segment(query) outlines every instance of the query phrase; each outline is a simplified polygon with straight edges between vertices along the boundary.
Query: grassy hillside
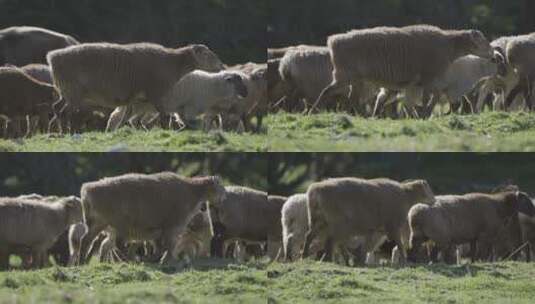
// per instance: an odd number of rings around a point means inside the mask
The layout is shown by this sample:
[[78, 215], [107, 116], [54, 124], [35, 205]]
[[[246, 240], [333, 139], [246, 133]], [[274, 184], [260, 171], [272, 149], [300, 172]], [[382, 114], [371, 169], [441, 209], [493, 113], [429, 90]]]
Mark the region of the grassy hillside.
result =
[[58, 303], [148, 303], [265, 303], [268, 298], [270, 303], [354, 303], [358, 300], [367, 303], [488, 303], [532, 303], [535, 293], [533, 282], [535, 275], [535, 264], [516, 263], [478, 264], [467, 266], [449, 266], [439, 265], [398, 268], [383, 267], [371, 268], [351, 268], [325, 263], [307, 261], [290, 264], [256, 264], [238, 265], [222, 260], [197, 260], [190, 266], [159, 267], [150, 265], [98, 264], [75, 268], [51, 268], [30, 272], [17, 271], [0, 273], [0, 303], [12, 302], [27, 303], [49, 302]]
[[523, 113], [488, 112], [478, 115], [461, 116], [457, 115], [443, 116], [426, 120], [413, 120], [365, 119], [344, 114], [325, 113], [310, 116], [280, 113], [270, 116], [267, 120], [269, 139], [269, 148], [273, 151], [432, 151], [535, 151], [535, 114]]
[[43, 151], [66, 152], [95, 152], [118, 151], [124, 152], [135, 151], [153, 151], [200, 152], [223, 151], [237, 151], [260, 152], [267, 150], [267, 134], [252, 134], [246, 133], [242, 134], [223, 132], [182, 131], [178, 132], [174, 131], [155, 129], [148, 132], [125, 127], [113, 133], [93, 132], [58, 137], [57, 135], [38, 135], [28, 139], [6, 140], [0, 140], [0, 152], [24, 152]]

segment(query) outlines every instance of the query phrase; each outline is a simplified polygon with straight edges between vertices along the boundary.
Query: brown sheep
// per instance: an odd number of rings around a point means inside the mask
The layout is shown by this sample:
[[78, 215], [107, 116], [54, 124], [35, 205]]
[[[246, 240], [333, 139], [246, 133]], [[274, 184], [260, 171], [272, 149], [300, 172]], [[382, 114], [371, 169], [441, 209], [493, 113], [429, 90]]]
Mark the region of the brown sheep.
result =
[[307, 257], [311, 241], [322, 231], [326, 231], [328, 236], [325, 246], [326, 260], [332, 260], [333, 249], [345, 244], [354, 237], [368, 235], [374, 232], [383, 233], [400, 248], [402, 256], [406, 259], [406, 249], [408, 245], [408, 235], [407, 212], [414, 205], [418, 203], [430, 203], [434, 201], [433, 193], [427, 182], [423, 180], [409, 181], [401, 183], [388, 179], [383, 178], [366, 180], [367, 179], [349, 178], [334, 178], [311, 184], [307, 192], [307, 201], [309, 225], [303, 252], [303, 257]]
[[405, 89], [408, 106], [414, 106], [419, 104], [419, 99], [436, 78], [445, 72], [448, 66], [457, 58], [471, 54], [486, 58], [493, 57], [493, 51], [488, 41], [480, 31], [474, 30], [443, 30], [437, 27], [426, 25], [414, 25], [399, 28], [393, 27], [381, 27], [359, 30], [354, 30], [346, 33], [329, 36], [328, 43], [332, 62], [334, 67], [332, 83], [325, 87], [313, 106], [311, 112], [321, 102], [350, 85], [360, 87], [363, 81], [368, 81], [378, 86], [393, 90]]
[[[0, 99], [2, 102], [0, 105], [0, 113], [6, 122], [5, 125], [5, 132], [11, 120], [17, 120], [26, 119], [26, 137], [31, 133], [31, 124], [28, 116], [32, 116], [50, 112], [51, 106], [58, 98], [58, 93], [52, 85], [41, 82], [24, 73], [20, 68], [12, 67], [0, 67], [0, 86], [3, 90], [0, 90]], [[7, 133], [3, 135], [7, 138]], [[15, 135], [20, 136], [20, 134]]]
[[84, 213], [84, 223], [89, 227], [89, 231], [83, 243], [84, 258], [90, 250], [89, 245], [94, 238], [106, 227], [110, 227], [112, 234], [111, 241], [117, 236], [126, 241], [145, 241], [160, 240], [162, 252], [167, 253], [161, 261], [163, 263], [178, 257], [175, 251], [178, 236], [183, 233], [190, 220], [200, 208], [203, 202], [207, 200], [211, 202], [225, 196], [225, 191], [219, 177], [197, 177], [193, 178], [183, 177], [171, 172], [164, 172], [153, 174], [128, 174], [102, 179], [94, 182], [84, 183], [81, 189], [81, 194]]
[[91, 43], [67, 48], [50, 52], [47, 57], [53, 73], [55, 84], [61, 92], [62, 99], [54, 107], [55, 115], [51, 122], [51, 126], [65, 110], [72, 111], [82, 105], [93, 105], [112, 109], [138, 102], [152, 103], [160, 114], [165, 114], [166, 108], [164, 97], [175, 84], [186, 74], [196, 69], [208, 71], [219, 71], [224, 67], [217, 55], [204, 45], [192, 45], [176, 49], [171, 49], [148, 43], [140, 43], [123, 45], [106, 43]]
[[[470, 242], [472, 262], [476, 260], [476, 244], [481, 248], [490, 249], [508, 222], [517, 217], [519, 212], [525, 213], [531, 216], [535, 214], [535, 208], [526, 194], [521, 192], [508, 191], [494, 194], [473, 193], [462, 195], [453, 195], [437, 196], [434, 204], [430, 206], [421, 204], [413, 206], [408, 214], [408, 218], [410, 229], [410, 248], [418, 248], [424, 241], [431, 240], [437, 245], [437, 249], [449, 252], [452, 246]], [[489, 252], [479, 254], [484, 257], [490, 256]], [[446, 258], [446, 262], [454, 262], [450, 259]]]
[[[218, 226], [216, 235], [224, 242], [230, 242], [236, 240], [243, 240], [247, 242], [267, 242], [268, 254], [271, 259], [275, 258], [281, 245], [281, 237], [282, 239], [280, 212], [285, 199], [273, 196], [269, 196], [264, 192], [245, 187], [237, 186], [225, 186], [227, 195], [224, 199], [213, 203], [210, 207], [214, 228]], [[222, 253], [223, 249], [219, 248], [218, 252]], [[223, 246], [222, 242], [219, 246]]]
[[[0, 213], [1, 217], [0, 224], [3, 228], [0, 231], [0, 269], [7, 269], [9, 265], [9, 254], [13, 252], [12, 248], [27, 248], [32, 256], [32, 266], [37, 267], [44, 267], [48, 260], [48, 255], [47, 251], [51, 248], [56, 240], [69, 226], [82, 220], [82, 208], [80, 200], [76, 197], [72, 196], [70, 197], [62, 198], [53, 203], [46, 203], [39, 201], [19, 199], [17, 198], [4, 198], [0, 199]], [[39, 230], [34, 228], [39, 226]]]
[[75, 39], [70, 36], [38, 27], [22, 26], [15, 26], [0, 30], [0, 66], [7, 64], [11, 64], [17, 66], [22, 66], [34, 63], [46, 63], [46, 56], [49, 51], [60, 49], [70, 46], [80, 44]]

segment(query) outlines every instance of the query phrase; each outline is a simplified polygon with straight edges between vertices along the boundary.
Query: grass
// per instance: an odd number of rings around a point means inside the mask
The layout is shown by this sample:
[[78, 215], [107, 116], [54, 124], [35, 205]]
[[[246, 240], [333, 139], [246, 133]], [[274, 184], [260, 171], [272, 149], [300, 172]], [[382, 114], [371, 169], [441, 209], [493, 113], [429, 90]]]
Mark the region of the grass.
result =
[[163, 267], [139, 264], [95, 264], [73, 268], [50, 268], [37, 271], [16, 271], [0, 273], [0, 303], [88, 303], [280, 303], [354, 303], [358, 301], [364, 303], [492, 303], [532, 303], [535, 293], [532, 282], [535, 275], [535, 264], [511, 262], [492, 264], [479, 264], [459, 266], [431, 265], [400, 268], [383, 267], [369, 268], [350, 268], [327, 263], [305, 261], [289, 264], [273, 264], [255, 263], [238, 265], [228, 260], [203, 259], [195, 261], [189, 266], [180, 265]]
[[405, 119], [401, 120], [379, 119], [366, 119], [338, 113], [326, 113], [309, 116], [294, 114], [279, 113], [268, 117], [267, 121], [269, 138], [269, 151], [304, 151], [325, 152], [338, 151], [342, 152], [359, 151], [474, 151], [487, 152], [516, 151], [520, 152], [535, 151], [535, 113], [515, 112], [486, 112], [478, 115], [453, 115], [436, 117], [428, 120]]
[[183, 131], [179, 132], [159, 129], [148, 131], [140, 130], [124, 127], [117, 131], [109, 133], [97, 132], [89, 132], [81, 134], [62, 136], [37, 135], [28, 139], [6, 140], [0, 140], [0, 152], [31, 152], [38, 151], [43, 152], [47, 151], [62, 152], [101, 152], [114, 151], [118, 152], [155, 151], [196, 152], [225, 151], [237, 151], [262, 152], [267, 150], [267, 134], [251, 134], [247, 133], [241, 134], [226, 132], [215, 131], [207, 133], [200, 131]]

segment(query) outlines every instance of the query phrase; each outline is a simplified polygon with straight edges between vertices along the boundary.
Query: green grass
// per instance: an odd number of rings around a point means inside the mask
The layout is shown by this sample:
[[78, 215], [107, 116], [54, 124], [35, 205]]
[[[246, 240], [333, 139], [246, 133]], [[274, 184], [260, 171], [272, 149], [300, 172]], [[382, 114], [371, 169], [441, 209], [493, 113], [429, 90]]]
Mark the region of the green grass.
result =
[[192, 265], [179, 265], [163, 267], [138, 264], [96, 264], [73, 268], [58, 268], [54, 267], [36, 271], [16, 271], [0, 273], [0, 303], [162, 303], [316, 303], [416, 303], [531, 303], [535, 297], [535, 264], [517, 263], [479, 264], [460, 266], [435, 265], [398, 268], [385, 267], [367, 268], [352, 268], [326, 263], [306, 261], [289, 264], [276, 264], [254, 263], [239, 265], [227, 260], [204, 259], [194, 261]]
[[90, 132], [74, 135], [60, 136], [38, 135], [28, 139], [6, 140], [0, 140], [0, 152], [25, 152], [42, 151], [75, 152], [95, 152], [118, 151], [124, 152], [135, 151], [175, 151], [180, 152], [184, 151], [191, 152], [232, 151], [262, 152], [267, 150], [267, 134], [236, 133], [213, 131], [208, 133], [200, 131], [175, 131], [156, 129], [150, 131], [136, 130], [125, 126], [118, 131], [109, 133], [99, 132]]
[[338, 113], [326, 113], [309, 116], [294, 114], [279, 113], [268, 117], [266, 124], [268, 128], [270, 151], [393, 151], [486, 151], [490, 152], [499, 151], [535, 151], [535, 113], [516, 112], [512, 113], [500, 112], [486, 112], [482, 114], [462, 116], [458, 115], [442, 116], [424, 120], [405, 119], [401, 120], [379, 119], [366, 119]]

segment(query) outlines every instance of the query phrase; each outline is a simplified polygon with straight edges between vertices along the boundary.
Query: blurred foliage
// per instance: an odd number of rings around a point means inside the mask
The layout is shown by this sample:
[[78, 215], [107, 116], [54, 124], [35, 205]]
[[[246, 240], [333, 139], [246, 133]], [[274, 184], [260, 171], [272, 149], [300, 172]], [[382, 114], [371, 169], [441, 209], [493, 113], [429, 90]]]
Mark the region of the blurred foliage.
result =
[[39, 26], [72, 35], [82, 42], [107, 41], [125, 43], [145, 41], [157, 43], [170, 47], [175, 47], [193, 43], [204, 43], [217, 52], [225, 63], [232, 64], [250, 61], [265, 62], [265, 28], [267, 15], [266, 0], [157, 0], [153, 1], [131, 0], [0, 0], [0, 27], [19, 25]]
[[531, 195], [535, 195], [535, 181], [532, 177], [535, 170], [535, 154], [527, 153], [370, 153], [269, 153], [268, 191], [273, 194], [288, 195], [305, 191], [310, 183], [332, 177], [350, 176], [368, 178], [386, 177], [400, 181], [408, 179], [427, 179], [436, 194], [447, 194], [464, 193], [476, 191], [488, 192], [497, 186], [511, 183], [516, 184], [524, 191]]
[[327, 36], [353, 29], [385, 25], [390, 26], [399, 26], [424, 23], [436, 25], [445, 28], [476, 28], [482, 30], [492, 39], [504, 35], [523, 33], [535, 31], [535, 1], [531, 0], [415, 0], [324, 0], [269, 0], [268, 35], [269, 45], [274, 47], [300, 44], [300, 43], [325, 45]]
[[108, 176], [114, 176], [127, 173], [154, 173], [164, 171], [172, 171], [187, 176], [210, 175], [218, 175], [222, 177], [226, 185], [242, 185], [266, 191], [267, 187], [265, 175], [267, 168], [267, 157], [260, 153], [0, 153], [0, 196], [13, 196], [29, 193], [37, 193], [45, 195], [79, 195], [81, 185], [85, 182], [92, 181]]

